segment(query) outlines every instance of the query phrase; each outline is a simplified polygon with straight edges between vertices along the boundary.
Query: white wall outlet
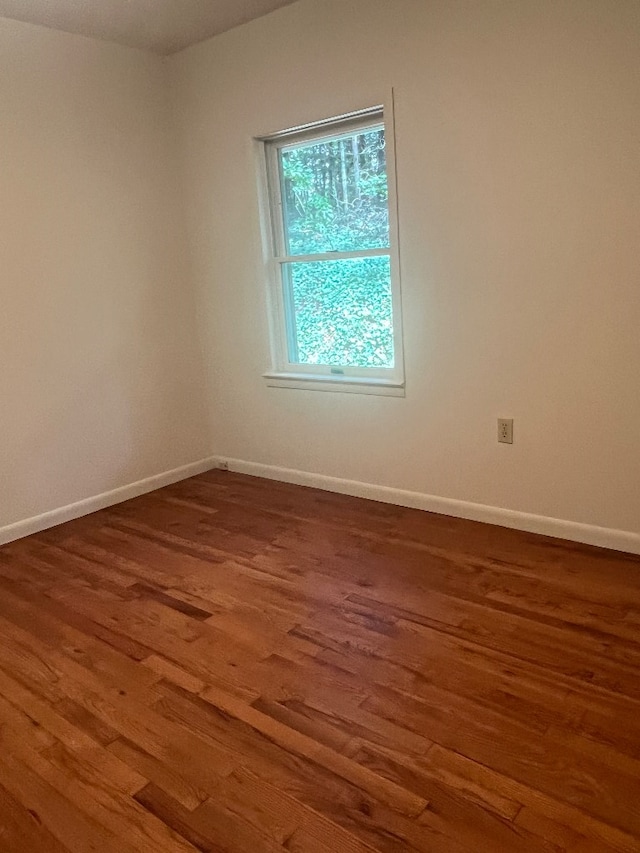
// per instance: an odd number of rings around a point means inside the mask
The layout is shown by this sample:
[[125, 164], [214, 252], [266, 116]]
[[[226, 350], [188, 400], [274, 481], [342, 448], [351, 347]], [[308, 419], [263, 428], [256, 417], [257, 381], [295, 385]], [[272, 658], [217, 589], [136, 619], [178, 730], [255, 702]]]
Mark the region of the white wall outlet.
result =
[[502, 443], [513, 444], [513, 419], [503, 419], [501, 417], [498, 421], [498, 442]]

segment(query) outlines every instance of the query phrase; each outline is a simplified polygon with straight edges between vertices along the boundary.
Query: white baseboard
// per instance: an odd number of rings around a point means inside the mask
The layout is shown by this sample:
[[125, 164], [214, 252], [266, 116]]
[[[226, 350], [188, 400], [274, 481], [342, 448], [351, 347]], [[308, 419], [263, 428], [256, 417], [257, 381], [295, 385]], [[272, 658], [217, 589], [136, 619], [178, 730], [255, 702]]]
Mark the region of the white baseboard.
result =
[[0, 545], [29, 535], [122, 502], [204, 472], [217, 466], [218, 461], [217, 457], [210, 457], [144, 479], [133, 483], [74, 503], [0, 528]]
[[601, 527], [480, 504], [376, 485], [241, 460], [220, 458], [216, 462], [228, 464], [228, 470], [295, 484], [315, 487], [320, 489], [466, 519], [636, 554], [640, 554], [640, 533]]
[[213, 456], [18, 522], [0, 528], [0, 545], [94, 512], [196, 475], [226, 463], [232, 471], [300, 485], [310, 486], [324, 490], [506, 527], [636, 554], [640, 554], [640, 533], [595, 526], [475, 503], [382, 486], [241, 460]]

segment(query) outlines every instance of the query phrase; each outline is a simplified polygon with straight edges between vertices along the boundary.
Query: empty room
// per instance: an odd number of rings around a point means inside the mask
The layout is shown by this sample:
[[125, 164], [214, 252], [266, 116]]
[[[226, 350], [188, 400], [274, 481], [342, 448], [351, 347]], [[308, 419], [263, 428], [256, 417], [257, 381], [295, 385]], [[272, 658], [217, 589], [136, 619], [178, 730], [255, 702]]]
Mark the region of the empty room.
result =
[[0, 853], [640, 853], [640, 1], [616, 0], [0, 0]]

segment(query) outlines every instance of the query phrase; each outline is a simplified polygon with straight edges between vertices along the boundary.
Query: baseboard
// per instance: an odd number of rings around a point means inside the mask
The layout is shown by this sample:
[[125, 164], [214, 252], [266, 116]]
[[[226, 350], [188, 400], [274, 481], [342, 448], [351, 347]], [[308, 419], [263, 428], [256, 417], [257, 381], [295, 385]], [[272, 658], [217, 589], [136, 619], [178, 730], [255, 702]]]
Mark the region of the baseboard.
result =
[[215, 457], [210, 457], [144, 479], [45, 513], [0, 528], [0, 546], [9, 542], [108, 507], [204, 472], [217, 466], [219, 460]]
[[186, 465], [33, 517], [0, 528], [0, 545], [108, 507], [226, 464], [232, 471], [300, 485], [309, 486], [329, 491], [496, 525], [636, 554], [640, 554], [640, 533], [607, 528], [442, 497], [247, 461], [214, 456]]
[[376, 485], [241, 460], [218, 458], [218, 466], [224, 462], [232, 471], [300, 485], [311, 486], [325, 490], [423, 510], [440, 514], [477, 521], [640, 555], [640, 533], [601, 527], [480, 504]]

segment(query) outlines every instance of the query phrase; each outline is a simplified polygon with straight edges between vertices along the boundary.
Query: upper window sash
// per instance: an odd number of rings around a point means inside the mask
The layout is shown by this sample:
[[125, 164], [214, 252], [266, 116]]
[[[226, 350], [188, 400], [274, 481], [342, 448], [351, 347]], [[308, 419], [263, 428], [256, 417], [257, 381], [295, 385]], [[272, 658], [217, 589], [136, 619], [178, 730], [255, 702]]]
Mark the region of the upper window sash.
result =
[[271, 218], [271, 235], [273, 259], [280, 262], [303, 258], [313, 259], [328, 256], [337, 259], [341, 257], [373, 255], [391, 251], [391, 226], [389, 204], [385, 204], [383, 214], [386, 218], [386, 232], [383, 238], [371, 241], [363, 240], [362, 245], [344, 245], [338, 237], [335, 243], [322, 245], [316, 250], [309, 251], [307, 246], [296, 251], [292, 246], [286, 218], [287, 206], [285, 198], [286, 180], [283, 167], [283, 157], [297, 150], [345, 140], [369, 131], [380, 131], [384, 134], [385, 144], [384, 154], [385, 164], [384, 174], [388, 195], [389, 189], [389, 165], [386, 137], [386, 131], [382, 108], [377, 108], [365, 112], [343, 117], [335, 121], [310, 125], [300, 131], [292, 130], [264, 139]]

